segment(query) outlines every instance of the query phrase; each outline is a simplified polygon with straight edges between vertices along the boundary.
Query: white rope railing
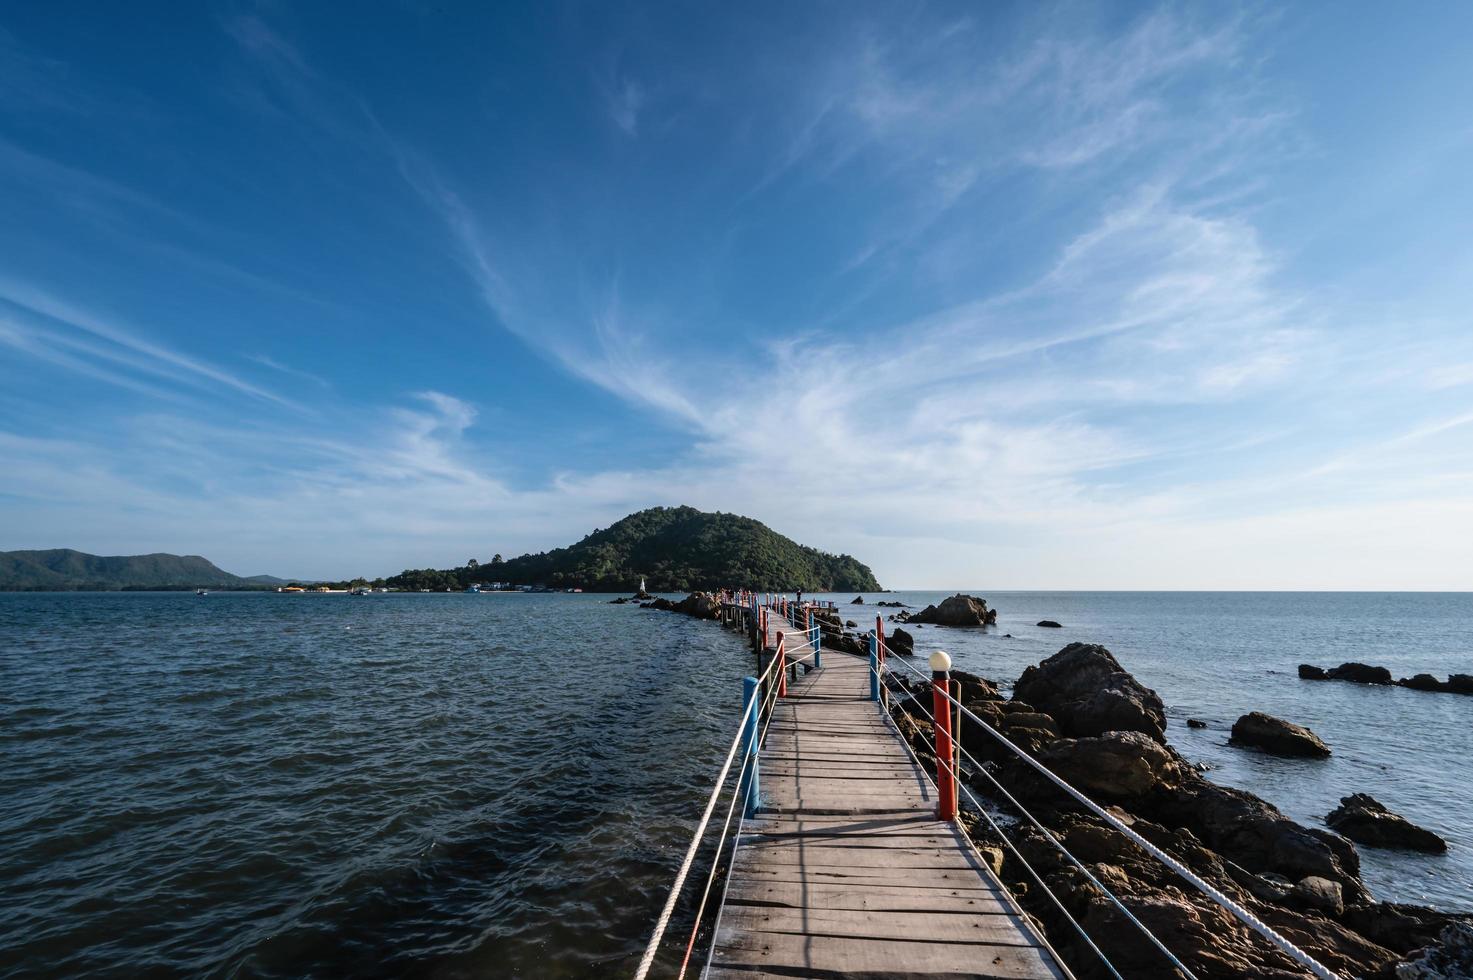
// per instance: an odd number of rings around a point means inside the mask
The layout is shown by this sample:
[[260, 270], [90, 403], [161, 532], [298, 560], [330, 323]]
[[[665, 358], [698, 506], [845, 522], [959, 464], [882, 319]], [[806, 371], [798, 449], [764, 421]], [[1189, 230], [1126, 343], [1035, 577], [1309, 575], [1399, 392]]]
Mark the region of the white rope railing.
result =
[[[1041, 831], [1054, 846], [1099, 889], [1104, 896], [1189, 980], [1196, 980], [1195, 974], [1158, 939], [1116, 896], [1019, 802], [993, 780], [1010, 802]], [[938, 759], [938, 765], [954, 778], [958, 786], [1017, 857], [1027, 866], [1027, 862], [993, 820], [990, 815], [960, 778], [959, 767]], [[1115, 976], [1120, 977], [1113, 965], [1071, 917], [1071, 922]], [[991, 779], [991, 775], [961, 744], [959, 731], [953, 737], [953, 746]], [[1030, 867], [1030, 871], [1057, 906], [1063, 910], [1062, 903]], [[912, 700], [923, 714], [935, 725], [935, 716], [912, 694]]]
[[[1321, 980], [1341, 980], [1340, 976], [1320, 963], [1247, 909], [1193, 872], [1169, 854], [1150, 842], [1039, 762], [970, 710], [947, 691], [942, 691], [943, 697], [1008, 749], [1082, 805], [1177, 874]], [[902, 658], [900, 662], [929, 683], [930, 678]]]
[[[1125, 980], [1107, 957], [1049, 887], [1042, 877], [1004, 834], [986, 811], [968, 791], [968, 796], [1003, 842], [1027, 871], [1064, 918], [1089, 948], [1093, 951], [1116, 980]], [[886, 711], [885, 716], [889, 721], [898, 739], [939, 797], [940, 789], [933, 777], [890, 714]], [[958, 827], [965, 837], [965, 831], [958, 822]]]
[[[715, 877], [737, 805], [745, 797], [742, 788], [751, 762], [755, 757], [755, 752], [746, 752], [736, 780], [720, 837], [713, 853], [711, 866], [696, 913], [691, 933], [676, 980], [684, 977], [699, 931], [701, 922]], [[771, 723], [779, 685], [772, 684], [765, 703], [759, 710], [759, 719], [763, 710], [768, 711], [767, 722], [757, 740], [759, 748], [765, 739], [767, 728]], [[745, 806], [742, 811], [745, 820]], [[744, 721], [748, 713], [744, 712]]]
[[[635, 980], [645, 980], [668, 925], [687, 875], [693, 863], [716, 803], [746, 731], [748, 719], [759, 704], [759, 698], [753, 696], [743, 712], [737, 731], [678, 872], [649, 942], [635, 973]], [[759, 685], [772, 670], [777, 661], [775, 656], [759, 678]]]

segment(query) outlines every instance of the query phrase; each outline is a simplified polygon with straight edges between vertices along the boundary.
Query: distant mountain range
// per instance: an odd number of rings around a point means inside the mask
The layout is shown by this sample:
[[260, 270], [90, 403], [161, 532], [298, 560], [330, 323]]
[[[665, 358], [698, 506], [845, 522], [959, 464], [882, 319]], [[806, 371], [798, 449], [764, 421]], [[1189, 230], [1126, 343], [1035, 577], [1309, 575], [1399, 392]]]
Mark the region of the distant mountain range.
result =
[[97, 556], [70, 549], [0, 552], [0, 591], [109, 591], [135, 589], [264, 588], [285, 584], [286, 580], [264, 575], [242, 577], [226, 572], [201, 556], [183, 556], [161, 553], [133, 556]]
[[385, 580], [388, 586], [413, 590], [455, 588], [475, 582], [501, 582], [610, 592], [635, 590], [643, 576], [648, 589], [659, 592], [677, 592], [733, 586], [775, 591], [880, 591], [880, 587], [869, 567], [850, 556], [829, 554], [795, 542], [751, 518], [725, 513], [708, 513], [686, 506], [650, 508], [627, 516], [606, 529], [596, 530], [572, 546], [491, 563], [471, 563], [452, 569], [409, 570]]

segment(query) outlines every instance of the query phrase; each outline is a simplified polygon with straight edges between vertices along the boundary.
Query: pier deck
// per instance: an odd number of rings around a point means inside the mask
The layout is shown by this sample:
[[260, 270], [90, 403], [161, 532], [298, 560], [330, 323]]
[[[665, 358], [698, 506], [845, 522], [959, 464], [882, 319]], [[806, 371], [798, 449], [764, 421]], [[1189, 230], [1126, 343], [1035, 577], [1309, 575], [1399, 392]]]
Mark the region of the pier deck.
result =
[[[755, 818], [746, 822], [736, 848], [707, 976], [721, 980], [754, 980], [761, 977], [890, 978], [948, 977], [1055, 978], [1068, 976], [1012, 898], [955, 825], [935, 819], [935, 790], [869, 694], [868, 661], [837, 651], [823, 651], [823, 666], [788, 684], [787, 697], [778, 699], [760, 757], [760, 802]], [[771, 626], [784, 632], [788, 657], [797, 659], [812, 652], [799, 631], [774, 613]]]

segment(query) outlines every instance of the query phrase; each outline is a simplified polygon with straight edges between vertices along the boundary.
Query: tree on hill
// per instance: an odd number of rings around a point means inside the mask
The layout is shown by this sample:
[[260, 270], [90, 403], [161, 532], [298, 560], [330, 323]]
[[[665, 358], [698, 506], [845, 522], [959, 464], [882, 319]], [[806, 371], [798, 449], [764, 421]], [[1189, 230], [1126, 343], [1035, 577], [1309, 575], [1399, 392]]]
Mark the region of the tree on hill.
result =
[[[880, 587], [869, 568], [850, 556], [829, 554], [797, 543], [753, 519], [725, 513], [705, 513], [690, 507], [656, 507], [635, 513], [605, 529], [597, 530], [572, 546], [498, 562], [497, 577], [518, 584], [605, 591], [633, 591], [643, 575], [652, 591], [682, 591], [737, 586], [774, 591], [877, 591]], [[408, 589], [410, 580], [426, 579], [433, 570], [407, 571], [388, 580], [390, 585]], [[468, 569], [464, 568], [437, 573], [463, 585]]]

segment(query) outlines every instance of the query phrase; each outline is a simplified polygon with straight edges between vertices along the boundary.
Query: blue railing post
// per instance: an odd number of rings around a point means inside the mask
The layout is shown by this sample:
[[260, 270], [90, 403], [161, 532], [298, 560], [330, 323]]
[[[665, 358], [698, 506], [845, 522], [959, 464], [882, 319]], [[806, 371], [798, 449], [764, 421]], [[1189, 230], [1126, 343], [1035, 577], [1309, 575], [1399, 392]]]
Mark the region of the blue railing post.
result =
[[754, 817], [758, 802], [759, 786], [758, 760], [759, 718], [759, 698], [760, 686], [757, 678], [748, 676], [743, 680], [743, 711], [746, 715], [744, 739], [744, 751], [747, 756], [747, 765], [744, 794], [744, 809], [747, 819]]
[[821, 652], [821, 624], [815, 619], [811, 609], [807, 612], [810, 630], [810, 639], [814, 651], [813, 668], [818, 669], [822, 667]]
[[876, 702], [880, 701], [880, 685], [878, 651], [878, 641], [875, 633], [870, 633], [868, 637], [870, 672], [870, 700]]

